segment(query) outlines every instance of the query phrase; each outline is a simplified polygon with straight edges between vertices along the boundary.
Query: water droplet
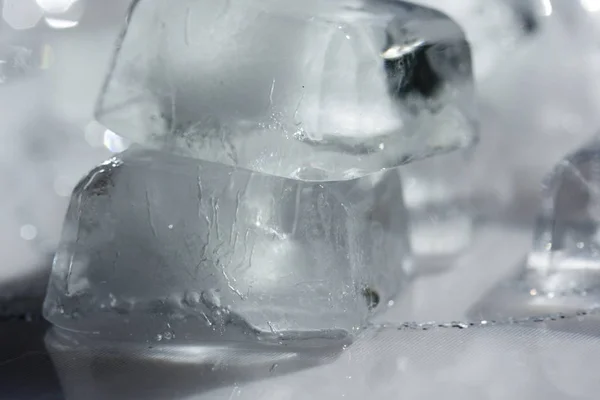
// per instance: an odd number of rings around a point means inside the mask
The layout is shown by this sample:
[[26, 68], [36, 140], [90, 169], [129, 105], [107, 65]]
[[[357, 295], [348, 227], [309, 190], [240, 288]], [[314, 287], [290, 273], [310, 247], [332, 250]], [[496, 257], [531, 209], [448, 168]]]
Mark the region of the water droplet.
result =
[[110, 303], [109, 303], [112, 308], [116, 307], [117, 305], [117, 300], [114, 294], [110, 293], [109, 296]]
[[393, 307], [395, 303], [393, 300], [390, 300], [387, 305], [389, 306], [387, 307]]
[[168, 225], [168, 229], [171, 229], [169, 230], [173, 229], [174, 225], [173, 224], [169, 224], [171, 225]]
[[[221, 307], [221, 300], [218, 291], [214, 289], [211, 289], [203, 293], [206, 301], [210, 304], [216, 307]], [[218, 314], [220, 314], [220, 311], [217, 311]]]
[[329, 178], [329, 173], [323, 169], [310, 166], [302, 167], [299, 168], [291, 174], [291, 177], [299, 180], [306, 181], [325, 181]]
[[461, 329], [465, 329], [469, 327], [470, 326], [466, 323], [462, 322], [452, 322], [452, 327]]
[[197, 292], [193, 291], [189, 291], [185, 293], [183, 301], [185, 305], [192, 307], [195, 307], [200, 304], [201, 300], [201, 295]]

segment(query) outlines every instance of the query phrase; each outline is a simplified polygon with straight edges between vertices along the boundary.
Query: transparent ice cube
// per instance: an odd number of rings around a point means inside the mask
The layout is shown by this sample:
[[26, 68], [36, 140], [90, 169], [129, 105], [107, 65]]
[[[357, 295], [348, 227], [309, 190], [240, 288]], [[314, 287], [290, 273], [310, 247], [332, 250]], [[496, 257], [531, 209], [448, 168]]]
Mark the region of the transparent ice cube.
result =
[[533, 247], [527, 258], [527, 269], [536, 290], [547, 292], [562, 292], [574, 290], [579, 291], [597, 287], [600, 281], [600, 139], [596, 138], [580, 149], [566, 157], [555, 169], [548, 178], [543, 193], [542, 211], [537, 221]]
[[458, 25], [440, 12], [403, 2], [341, 0], [323, 1], [237, 0], [223, 3], [205, 0], [140, 0], [134, 2], [109, 75], [97, 106], [96, 118], [111, 130], [135, 142], [184, 154], [188, 156], [287, 178], [297, 169], [307, 167], [325, 170], [331, 179], [364, 176], [417, 158], [468, 145], [474, 137], [473, 90], [470, 47]]
[[63, 328], [137, 340], [212, 339], [233, 340], [346, 336], [365, 323], [370, 314], [395, 297], [401, 288], [410, 265], [401, 182], [397, 169], [341, 181], [329, 180], [326, 171], [308, 168], [296, 171], [294, 178], [283, 178], [135, 147], [94, 169], [76, 186], [68, 211], [60, 246], [56, 255], [45, 305], [45, 315], [54, 324]]

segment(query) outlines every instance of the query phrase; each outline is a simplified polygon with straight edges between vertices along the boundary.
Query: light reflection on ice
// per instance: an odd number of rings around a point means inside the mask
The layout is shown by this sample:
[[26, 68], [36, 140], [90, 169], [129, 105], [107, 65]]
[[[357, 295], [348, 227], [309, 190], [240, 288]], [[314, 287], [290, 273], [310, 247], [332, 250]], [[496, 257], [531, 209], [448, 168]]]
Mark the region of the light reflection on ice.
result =
[[103, 135], [103, 143], [106, 148], [113, 153], [118, 153], [126, 150], [130, 145], [128, 141], [110, 130], [106, 129]]

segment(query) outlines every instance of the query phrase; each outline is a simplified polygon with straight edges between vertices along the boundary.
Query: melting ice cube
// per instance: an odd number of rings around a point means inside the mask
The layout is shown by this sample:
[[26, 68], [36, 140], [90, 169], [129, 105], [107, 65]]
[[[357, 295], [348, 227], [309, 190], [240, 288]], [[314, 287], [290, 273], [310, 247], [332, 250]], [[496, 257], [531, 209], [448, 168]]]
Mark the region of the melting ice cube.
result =
[[559, 164], [548, 178], [544, 192], [541, 214], [538, 218], [533, 248], [528, 257], [527, 267], [532, 276], [539, 278], [539, 289], [550, 292], [573, 290], [583, 290], [597, 286], [600, 282], [600, 140], [596, 138], [585, 146], [568, 156]]
[[46, 317], [57, 326], [82, 331], [119, 335], [124, 338], [154, 340], [168, 328], [169, 338], [245, 340], [249, 337], [300, 338], [310, 335], [347, 335], [365, 323], [369, 315], [398, 294], [405, 280], [408, 266], [407, 222], [402, 201], [402, 190], [397, 169], [341, 181], [328, 180], [326, 172], [312, 169], [298, 170], [295, 178], [280, 178], [210, 162], [185, 158], [167, 153], [133, 148], [94, 169], [79, 183], [72, 196], [59, 249], [56, 255], [45, 306]]
[[342, 179], [346, 176], [365, 175], [405, 163], [410, 160], [468, 145], [474, 138], [473, 92], [470, 48], [459, 26], [440, 12], [403, 2], [345, 0], [336, 2], [310, 1], [301, 4], [293, 1], [234, 1], [223, 3], [205, 0], [159, 1], [140, 0], [134, 5], [97, 108], [97, 119], [114, 132], [135, 142], [180, 153], [202, 160], [212, 161], [287, 178], [297, 169], [309, 166], [326, 171], [330, 179]]

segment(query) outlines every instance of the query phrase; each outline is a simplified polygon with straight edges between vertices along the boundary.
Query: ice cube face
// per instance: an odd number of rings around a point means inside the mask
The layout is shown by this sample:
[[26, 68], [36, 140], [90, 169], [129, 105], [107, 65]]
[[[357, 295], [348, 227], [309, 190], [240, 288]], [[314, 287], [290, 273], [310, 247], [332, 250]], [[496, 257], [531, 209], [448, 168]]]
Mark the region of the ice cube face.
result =
[[63, 328], [140, 340], [159, 338], [248, 340], [267, 336], [349, 334], [365, 323], [369, 315], [396, 296], [405, 281], [410, 262], [401, 184], [397, 169], [350, 180], [330, 181], [322, 170], [297, 170], [298, 179], [287, 179], [156, 151], [134, 148], [94, 169], [74, 190], [65, 223], [63, 235], [55, 260], [45, 304], [45, 316], [55, 325]]
[[167, 150], [195, 158], [288, 178], [301, 169], [325, 170], [331, 179], [355, 178], [402, 164], [410, 160], [468, 145], [475, 136], [472, 75], [470, 48], [459, 26], [441, 12], [399, 1], [315, 1], [235, 0], [225, 3], [204, 0], [158, 1], [137, 0], [133, 5], [110, 72], [96, 109], [97, 119], [114, 132], [146, 146]]
[[584, 290], [600, 284], [600, 197], [600, 139], [597, 138], [566, 158], [555, 169], [549, 177], [545, 188], [541, 214], [537, 222], [533, 248], [527, 259], [527, 265], [530, 275], [539, 280], [538, 284], [541, 290], [552, 292], [557, 291]]

